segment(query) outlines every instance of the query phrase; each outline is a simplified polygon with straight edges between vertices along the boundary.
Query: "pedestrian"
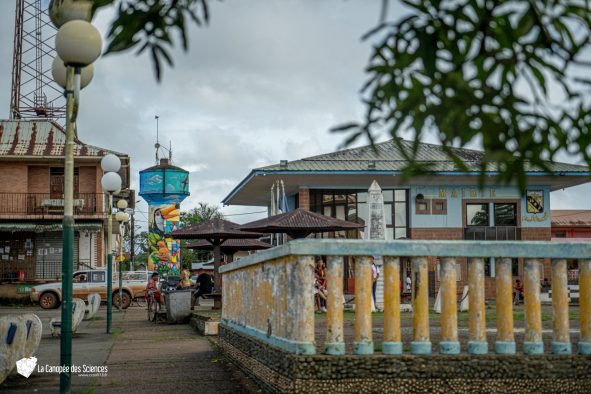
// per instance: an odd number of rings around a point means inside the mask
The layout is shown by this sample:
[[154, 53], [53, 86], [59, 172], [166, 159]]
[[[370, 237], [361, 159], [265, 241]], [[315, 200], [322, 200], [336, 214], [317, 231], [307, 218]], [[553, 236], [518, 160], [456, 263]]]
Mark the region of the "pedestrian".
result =
[[372, 295], [374, 303], [375, 306], [376, 302], [376, 295], [377, 283], [380, 273], [379, 269], [375, 264], [375, 260], [373, 256], [370, 256], [371, 265], [372, 271]]
[[520, 279], [516, 279], [516, 283], [515, 281], [513, 296], [514, 294], [514, 304], [518, 306], [523, 299], [524, 288], [522, 284], [521, 283]]
[[412, 285], [411, 274], [410, 272], [407, 272], [406, 283], [406, 292], [408, 292], [410, 293], [412, 289]]
[[191, 303], [191, 310], [194, 310], [195, 305], [199, 306], [199, 297], [204, 295], [211, 294], [213, 289], [213, 282], [211, 276], [204, 271], [198, 270], [199, 274], [196, 279], [195, 287], [196, 291], [193, 293], [193, 297]]
[[326, 305], [327, 298], [326, 275], [324, 262], [321, 257], [317, 257], [316, 261], [315, 272], [314, 290], [315, 302], [317, 307], [321, 312], [325, 313], [327, 312]]

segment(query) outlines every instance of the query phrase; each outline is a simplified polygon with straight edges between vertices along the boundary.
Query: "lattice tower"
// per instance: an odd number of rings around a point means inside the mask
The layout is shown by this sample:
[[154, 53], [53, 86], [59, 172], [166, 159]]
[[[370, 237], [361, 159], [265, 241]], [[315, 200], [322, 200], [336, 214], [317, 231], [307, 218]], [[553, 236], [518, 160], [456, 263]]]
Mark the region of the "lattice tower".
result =
[[16, 8], [14, 42], [10, 115], [11, 119], [47, 118], [55, 120], [61, 125], [65, 125], [65, 100], [62, 89], [53, 80], [51, 69], [53, 59], [56, 53], [54, 47], [55, 36], [57, 31], [51, 22], [48, 13], [48, 6], [49, 0], [16, 0]]

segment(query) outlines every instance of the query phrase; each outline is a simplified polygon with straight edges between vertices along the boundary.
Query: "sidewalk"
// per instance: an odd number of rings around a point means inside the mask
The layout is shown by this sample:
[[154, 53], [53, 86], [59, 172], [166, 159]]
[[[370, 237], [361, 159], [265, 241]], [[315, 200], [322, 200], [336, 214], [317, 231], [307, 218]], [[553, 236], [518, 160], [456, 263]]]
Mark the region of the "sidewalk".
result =
[[[202, 393], [259, 392], [258, 387], [224, 359], [208, 339], [199, 335], [188, 325], [155, 324], [148, 321], [145, 307], [131, 307], [121, 314], [114, 309], [112, 334], [105, 334], [106, 307], [102, 305], [97, 320], [82, 323], [73, 340], [73, 364], [79, 366], [108, 366], [107, 376], [84, 376], [74, 373], [72, 377], [72, 393], [165, 393], [169, 392], [180, 393], [198, 392]], [[60, 347], [59, 338], [51, 338], [47, 323], [52, 317], [59, 316], [59, 310], [46, 311], [39, 308], [0, 308], [0, 315], [27, 313], [35, 313], [43, 320], [44, 330], [40, 348], [36, 355], [38, 359], [38, 366], [59, 365]], [[35, 392], [44, 393], [59, 392], [59, 374], [36, 371], [27, 379], [19, 375], [10, 376], [0, 387], [0, 392]]]
[[95, 381], [96, 393], [176, 393], [232, 393], [239, 392], [250, 393], [259, 391], [258, 387], [223, 358], [206, 338], [199, 335], [188, 325], [178, 325], [156, 324], [147, 321], [146, 309], [140, 308], [129, 308], [126, 313], [125, 318], [116, 326], [124, 331], [118, 335], [106, 364], [109, 370], [108, 376]]

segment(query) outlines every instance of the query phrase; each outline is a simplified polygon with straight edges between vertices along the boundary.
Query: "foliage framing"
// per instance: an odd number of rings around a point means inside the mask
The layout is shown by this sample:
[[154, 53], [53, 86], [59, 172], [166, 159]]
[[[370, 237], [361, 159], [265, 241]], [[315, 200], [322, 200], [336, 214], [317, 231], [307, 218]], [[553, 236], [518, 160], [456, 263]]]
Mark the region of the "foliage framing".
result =
[[173, 66], [173, 60], [169, 51], [175, 46], [172, 32], [176, 32], [180, 36], [182, 47], [185, 53], [188, 49], [188, 41], [187, 34], [188, 30], [187, 21], [193, 22], [198, 26], [208, 25], [209, 17], [209, 11], [207, 0], [117, 0], [94, 0], [93, 12], [100, 8], [118, 3], [118, 11], [116, 20], [112, 23], [107, 36], [107, 48], [105, 54], [120, 52], [137, 47], [136, 55], [140, 54], [147, 50], [150, 52], [157, 81], [161, 81], [162, 71], [162, 63], [166, 62], [169, 66]]
[[[523, 191], [526, 186], [526, 173], [530, 168], [551, 172], [544, 160], [553, 160], [558, 151], [580, 156], [591, 168], [591, 116], [588, 92], [591, 82], [581, 71], [588, 71], [591, 61], [583, 59], [589, 55], [591, 25], [589, 1], [552, 1], [530, 0], [498, 1], [469, 0], [445, 1], [403, 0], [411, 13], [395, 22], [384, 22], [368, 33], [365, 38], [380, 36], [380, 41], [374, 48], [367, 71], [371, 76], [362, 90], [366, 101], [366, 113], [364, 123], [350, 123], [337, 127], [333, 131], [349, 132], [345, 146], [364, 135], [372, 142], [377, 129], [388, 129], [397, 146], [410, 163], [403, 173], [407, 178], [412, 174], [428, 173], [431, 164], [414, 160], [422, 136], [429, 131], [435, 131], [447, 156], [454, 162], [458, 171], [467, 171], [468, 167], [450, 148], [481, 141], [484, 148], [483, 162], [469, 163], [480, 168], [479, 183], [483, 185], [489, 171], [497, 172], [499, 183], [516, 182]], [[407, 129], [413, 133], [414, 143], [412, 149], [406, 149], [399, 137]]]

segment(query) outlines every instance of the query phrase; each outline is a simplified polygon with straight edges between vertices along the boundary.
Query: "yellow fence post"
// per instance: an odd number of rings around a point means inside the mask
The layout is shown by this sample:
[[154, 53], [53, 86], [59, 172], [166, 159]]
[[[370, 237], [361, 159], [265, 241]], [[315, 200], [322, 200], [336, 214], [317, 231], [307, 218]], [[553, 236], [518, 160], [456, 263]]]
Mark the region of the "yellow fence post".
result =
[[430, 340], [429, 325], [428, 288], [428, 266], [426, 257], [416, 257], [412, 259], [412, 269], [413, 327], [413, 340], [411, 343], [411, 354], [431, 354], [432, 349]]
[[578, 344], [579, 354], [586, 355], [591, 355], [591, 260], [579, 260], [579, 283], [580, 305], [580, 339]]
[[327, 260], [327, 276], [326, 280], [327, 284], [327, 314], [326, 318], [327, 324], [327, 330], [326, 341], [324, 345], [324, 350], [326, 354], [333, 355], [341, 355], [345, 354], [343, 319], [343, 257], [339, 256], [329, 256]]
[[515, 354], [516, 350], [514, 335], [513, 302], [512, 267], [512, 258], [496, 259], [496, 318], [497, 336], [495, 344], [495, 352], [498, 354]]
[[384, 341], [382, 345], [382, 352], [385, 354], [402, 354], [403, 350], [403, 346], [401, 341], [400, 320], [400, 259], [396, 257], [384, 257]]
[[569, 314], [567, 276], [567, 262], [563, 259], [557, 259], [552, 261], [552, 293], [553, 321], [554, 337], [551, 346], [551, 350], [553, 354], [572, 354], [572, 349], [570, 340], [569, 325]]
[[524, 354], [543, 354], [544, 350], [544, 345], [542, 339], [542, 333], [540, 291], [540, 262], [536, 259], [525, 259], [524, 282], [525, 318], [526, 322], [524, 344]]
[[488, 351], [488, 344], [486, 334], [485, 296], [484, 279], [484, 259], [480, 258], [471, 258], [468, 262], [469, 300], [469, 328], [470, 338], [468, 344], [468, 352], [471, 354], [486, 354]]
[[293, 340], [298, 344], [296, 353], [301, 354], [315, 354], [315, 329], [314, 306], [313, 290], [314, 270], [315, 263], [314, 256], [299, 256], [295, 265], [294, 274], [293, 281], [295, 288], [295, 293], [301, 299], [295, 300], [290, 300], [287, 302], [296, 303], [298, 307], [290, 308], [295, 312], [292, 317], [294, 330], [293, 331], [294, 336]]
[[440, 290], [441, 302], [441, 341], [439, 344], [439, 352], [442, 354], [460, 354], [460, 345], [458, 339], [457, 314], [457, 300], [456, 277], [456, 259], [447, 257], [441, 259], [440, 270], [440, 280], [441, 286]]
[[371, 313], [372, 299], [372, 271], [370, 258], [365, 255], [357, 259], [355, 266], [355, 314], [354, 337], [354, 353], [360, 355], [373, 354], [374, 348], [372, 338], [372, 317]]

